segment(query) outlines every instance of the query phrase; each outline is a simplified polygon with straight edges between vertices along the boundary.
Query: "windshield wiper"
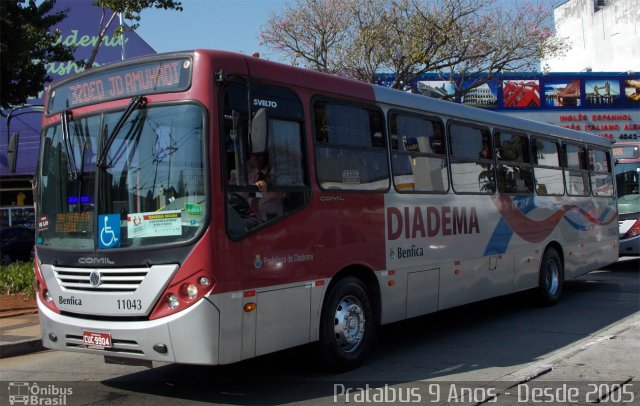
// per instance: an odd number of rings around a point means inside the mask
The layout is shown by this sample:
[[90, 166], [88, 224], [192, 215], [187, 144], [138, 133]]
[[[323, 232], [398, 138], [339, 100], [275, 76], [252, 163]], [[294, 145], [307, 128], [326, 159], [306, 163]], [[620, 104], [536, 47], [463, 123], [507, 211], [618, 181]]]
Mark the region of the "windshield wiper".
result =
[[67, 167], [68, 175], [69, 180], [72, 181], [76, 180], [78, 176], [74, 153], [70, 138], [69, 129], [69, 121], [68, 121], [70, 113], [66, 110], [63, 110], [60, 114], [61, 123], [63, 139], [68, 163]]
[[96, 164], [100, 168], [104, 169], [110, 166], [106, 161], [108, 152], [116, 137], [124, 125], [131, 114], [137, 109], [143, 106], [147, 102], [144, 96], [136, 96], [131, 101], [119, 119], [106, 140]]

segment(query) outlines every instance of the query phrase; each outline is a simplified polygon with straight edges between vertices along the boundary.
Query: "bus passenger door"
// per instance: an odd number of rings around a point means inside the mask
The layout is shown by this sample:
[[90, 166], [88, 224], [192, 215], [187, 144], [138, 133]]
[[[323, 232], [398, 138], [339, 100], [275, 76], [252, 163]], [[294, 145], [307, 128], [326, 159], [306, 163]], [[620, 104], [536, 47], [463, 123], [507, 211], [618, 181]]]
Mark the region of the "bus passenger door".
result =
[[[244, 241], [244, 264], [243, 269], [250, 283], [262, 287], [257, 289], [256, 300], [255, 332], [256, 336], [255, 355], [260, 355], [310, 342], [311, 310], [312, 294], [318, 290], [312, 282], [315, 277], [313, 263], [318, 259], [313, 250], [314, 233], [308, 211], [302, 210], [309, 198], [305, 171], [301, 124], [296, 121], [269, 119], [267, 156], [269, 161], [267, 192], [256, 198], [278, 200], [277, 204], [265, 204], [267, 215], [258, 214], [259, 223], [254, 234], [249, 235]], [[263, 205], [258, 205], [259, 212]]]
[[293, 93], [286, 89], [255, 85], [251, 86], [251, 111], [247, 112], [246, 87], [233, 84], [224, 94], [225, 139], [224, 166], [227, 212], [227, 234], [242, 245], [242, 255], [238, 265], [238, 278], [243, 290], [242, 353], [244, 359], [310, 342], [311, 310], [314, 286], [308, 282], [314, 279], [313, 264], [317, 257], [313, 251], [314, 236], [308, 212], [303, 210], [310, 198], [310, 194], [303, 138], [303, 115], [301, 103]]

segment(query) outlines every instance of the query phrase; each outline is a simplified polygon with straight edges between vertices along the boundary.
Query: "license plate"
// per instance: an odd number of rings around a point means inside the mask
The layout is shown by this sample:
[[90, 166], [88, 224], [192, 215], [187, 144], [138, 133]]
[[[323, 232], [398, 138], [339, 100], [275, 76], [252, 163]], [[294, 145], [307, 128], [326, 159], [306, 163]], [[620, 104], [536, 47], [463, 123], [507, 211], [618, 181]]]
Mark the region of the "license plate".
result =
[[112, 342], [111, 335], [108, 333], [102, 333], [86, 331], [83, 331], [83, 340], [86, 345], [92, 347], [111, 348]]

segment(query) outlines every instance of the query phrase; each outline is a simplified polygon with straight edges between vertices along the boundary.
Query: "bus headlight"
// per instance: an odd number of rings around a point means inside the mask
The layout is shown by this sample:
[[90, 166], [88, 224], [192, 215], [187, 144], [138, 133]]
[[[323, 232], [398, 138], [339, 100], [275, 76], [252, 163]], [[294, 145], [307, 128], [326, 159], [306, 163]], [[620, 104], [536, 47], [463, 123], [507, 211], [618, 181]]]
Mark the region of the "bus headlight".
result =
[[198, 289], [195, 284], [190, 284], [186, 286], [185, 290], [186, 294], [190, 300], [193, 300], [198, 294]]
[[169, 294], [167, 297], [167, 303], [170, 309], [175, 309], [179, 306], [179, 302], [178, 297], [173, 294]]
[[215, 279], [205, 274], [201, 271], [186, 278], [178, 274], [173, 277], [180, 280], [174, 284], [171, 284], [163, 293], [161, 297], [162, 299], [158, 301], [149, 319], [153, 320], [170, 315], [183, 310], [197, 303], [212, 290], [216, 283]]

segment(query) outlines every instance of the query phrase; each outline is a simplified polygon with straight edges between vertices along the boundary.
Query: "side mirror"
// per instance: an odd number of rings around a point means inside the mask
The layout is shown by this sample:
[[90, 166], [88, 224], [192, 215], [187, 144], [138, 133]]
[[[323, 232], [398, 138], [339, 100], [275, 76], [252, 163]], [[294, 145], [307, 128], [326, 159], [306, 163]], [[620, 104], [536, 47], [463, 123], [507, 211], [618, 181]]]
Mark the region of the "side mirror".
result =
[[268, 116], [266, 108], [260, 108], [255, 114], [251, 122], [251, 129], [250, 152], [253, 153], [262, 153], [267, 150], [268, 130]]
[[16, 169], [18, 151], [19, 137], [19, 132], [14, 132], [11, 136], [7, 149], [7, 154], [8, 168], [10, 172], [15, 173]]

